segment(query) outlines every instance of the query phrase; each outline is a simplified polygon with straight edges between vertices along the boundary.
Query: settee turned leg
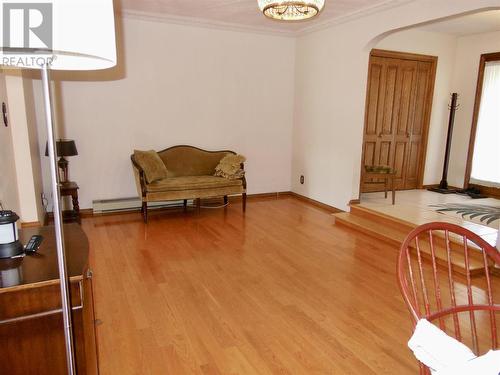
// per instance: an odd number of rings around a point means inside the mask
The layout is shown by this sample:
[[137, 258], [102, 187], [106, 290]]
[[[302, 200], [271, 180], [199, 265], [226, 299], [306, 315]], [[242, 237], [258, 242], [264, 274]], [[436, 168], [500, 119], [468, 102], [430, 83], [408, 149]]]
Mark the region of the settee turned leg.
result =
[[246, 205], [247, 195], [248, 194], [244, 193], [242, 195], [242, 207], [244, 213], [246, 210]]
[[147, 202], [143, 202], [142, 204], [142, 208], [141, 210], [144, 222], [145, 223], [147, 223], [148, 217], [147, 217], [148, 215], [147, 208], [148, 210], [147, 206]]
[[199, 214], [201, 210], [201, 198], [196, 198], [196, 205], [197, 213]]
[[227, 205], [228, 203], [228, 196], [226, 196], [228, 195], [224, 196], [224, 205]]
[[188, 211], [187, 210], [187, 199], [185, 199], [183, 200], [183, 204], [184, 212]]

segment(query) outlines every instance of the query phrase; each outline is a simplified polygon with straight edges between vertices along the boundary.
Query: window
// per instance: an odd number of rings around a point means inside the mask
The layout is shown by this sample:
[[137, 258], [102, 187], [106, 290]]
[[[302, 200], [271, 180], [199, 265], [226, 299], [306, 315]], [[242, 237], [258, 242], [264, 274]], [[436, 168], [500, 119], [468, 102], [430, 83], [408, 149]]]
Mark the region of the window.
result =
[[468, 172], [466, 178], [466, 184], [469, 183], [478, 187], [484, 187], [485, 192], [489, 192], [495, 195], [499, 190], [494, 193], [491, 191], [500, 188], [500, 53], [482, 55], [476, 97], [476, 101], [469, 153], [468, 168]]

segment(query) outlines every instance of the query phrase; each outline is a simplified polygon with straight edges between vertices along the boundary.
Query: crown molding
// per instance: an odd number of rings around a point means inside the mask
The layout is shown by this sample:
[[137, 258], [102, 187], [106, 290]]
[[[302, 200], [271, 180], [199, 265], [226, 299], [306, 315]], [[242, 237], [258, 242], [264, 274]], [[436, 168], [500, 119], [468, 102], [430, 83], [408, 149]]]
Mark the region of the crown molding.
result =
[[205, 19], [189, 17], [178, 16], [161, 13], [146, 12], [133, 10], [125, 10], [123, 9], [117, 13], [118, 15], [126, 18], [135, 19], [152, 22], [156, 22], [180, 25], [206, 28], [220, 30], [226, 30], [239, 32], [288, 37], [296, 37], [296, 31], [286, 30], [281, 30], [274, 28], [270, 28], [237, 24]]
[[286, 37], [293, 38], [319, 31], [357, 19], [384, 11], [401, 6], [408, 3], [416, 1], [417, 0], [387, 0], [383, 2], [372, 6], [366, 7], [339, 17], [329, 19], [323, 22], [317, 22], [310, 26], [295, 30], [280, 29], [260, 26], [253, 26], [231, 23], [199, 18], [170, 15], [163, 13], [158, 13], [123, 9], [117, 11], [117, 15], [127, 18], [152, 22], [156, 22], [213, 29], [220, 30], [227, 30], [239, 32]]
[[326, 29], [361, 18], [384, 11], [398, 7], [406, 4], [417, 0], [387, 0], [383, 2], [372, 6], [366, 7], [339, 17], [334, 18], [323, 22], [318, 22], [311, 26], [301, 29], [295, 33], [295, 36], [300, 36], [308, 34]]

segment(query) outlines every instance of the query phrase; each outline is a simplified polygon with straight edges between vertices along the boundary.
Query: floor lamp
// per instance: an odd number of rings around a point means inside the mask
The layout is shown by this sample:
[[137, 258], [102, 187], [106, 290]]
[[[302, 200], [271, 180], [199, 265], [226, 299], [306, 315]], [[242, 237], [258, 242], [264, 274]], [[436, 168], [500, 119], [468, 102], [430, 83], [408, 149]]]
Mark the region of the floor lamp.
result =
[[55, 146], [56, 137], [53, 116], [52, 94], [50, 88], [50, 70], [83, 71], [106, 69], [116, 65], [116, 51], [113, 0], [49, 0], [43, 3], [22, 3], [14, 1], [2, 0], [0, 12], [0, 20], [2, 20], [0, 43], [0, 65], [11, 68], [41, 70], [51, 176], [51, 184], [54, 203], [53, 208], [60, 283], [62, 312], [64, 328], [68, 374], [75, 375], [75, 354], [73, 342], [71, 308], [65, 252], [64, 234], [60, 201], [59, 180]]

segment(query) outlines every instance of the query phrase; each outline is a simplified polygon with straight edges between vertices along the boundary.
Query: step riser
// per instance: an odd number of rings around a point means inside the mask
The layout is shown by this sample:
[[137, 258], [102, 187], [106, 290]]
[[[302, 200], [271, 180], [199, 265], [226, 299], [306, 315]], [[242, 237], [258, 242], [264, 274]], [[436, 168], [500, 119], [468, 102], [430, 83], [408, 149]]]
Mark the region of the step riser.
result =
[[[402, 240], [401, 241], [386, 237], [383, 232], [375, 232], [371, 230], [342, 219], [337, 218], [334, 223], [337, 224], [342, 225], [365, 233], [382, 240], [393, 245], [401, 246]], [[435, 246], [436, 251], [443, 251], [446, 255], [446, 244], [445, 239], [435, 235], [433, 238], [434, 248]], [[450, 248], [452, 255], [460, 255], [461, 258], [463, 258], [463, 245], [450, 241]], [[430, 253], [430, 249], [429, 240], [421, 238], [419, 243], [422, 250]], [[482, 261], [482, 255], [479, 253], [475, 255], [470, 253], [472, 258], [477, 260]], [[411, 247], [413, 248], [416, 246], [412, 245]], [[408, 233], [411, 231], [410, 229]]]
[[[384, 225], [388, 225], [392, 228], [403, 231], [405, 233], [411, 232], [417, 225], [402, 222], [398, 219], [387, 216], [357, 205], [351, 205], [351, 213], [357, 216], [363, 217]], [[454, 238], [450, 238], [450, 246], [452, 253], [458, 252], [463, 254], [463, 243], [459, 242]], [[444, 236], [435, 235], [433, 238], [435, 246], [438, 248], [446, 249], [446, 244]], [[478, 252], [477, 254], [471, 253], [471, 256], [478, 261], [482, 261], [482, 254]]]
[[392, 228], [403, 231], [408, 232], [408, 233], [416, 227], [410, 224], [405, 223], [384, 215], [378, 214], [378, 213], [362, 207], [357, 205], [350, 205], [350, 212], [351, 214], [375, 221], [381, 224], [390, 226]]
[[335, 218], [335, 225], [343, 226], [358, 231], [376, 238], [385, 242], [398, 248], [401, 246], [401, 242], [385, 236], [379, 232], [375, 232], [369, 229], [339, 218]]
[[[335, 224], [353, 229], [378, 239], [387, 243], [399, 250], [405, 236], [412, 228], [407, 228], [401, 231], [399, 238], [394, 238], [394, 232], [393, 237], [386, 235], [383, 230], [375, 231], [374, 229], [366, 227], [348, 219], [351, 214], [346, 214], [334, 215], [335, 219]], [[463, 245], [456, 244], [450, 241], [450, 247], [454, 271], [462, 275], [466, 275], [466, 271], [464, 263]], [[447, 252], [444, 239], [434, 235], [433, 239], [437, 264], [443, 266], [447, 266]], [[484, 272], [484, 268], [482, 265], [482, 253], [474, 254], [470, 252], [470, 258], [471, 262], [470, 271], [473, 276]], [[430, 249], [429, 240], [425, 239], [420, 239], [420, 246], [422, 258], [430, 263], [432, 260]], [[377, 215], [373, 214], [371, 221], [380, 225], [381, 221], [376, 219]], [[360, 216], [364, 219], [368, 219], [366, 216]], [[361, 210], [355, 210], [358, 214]]]

